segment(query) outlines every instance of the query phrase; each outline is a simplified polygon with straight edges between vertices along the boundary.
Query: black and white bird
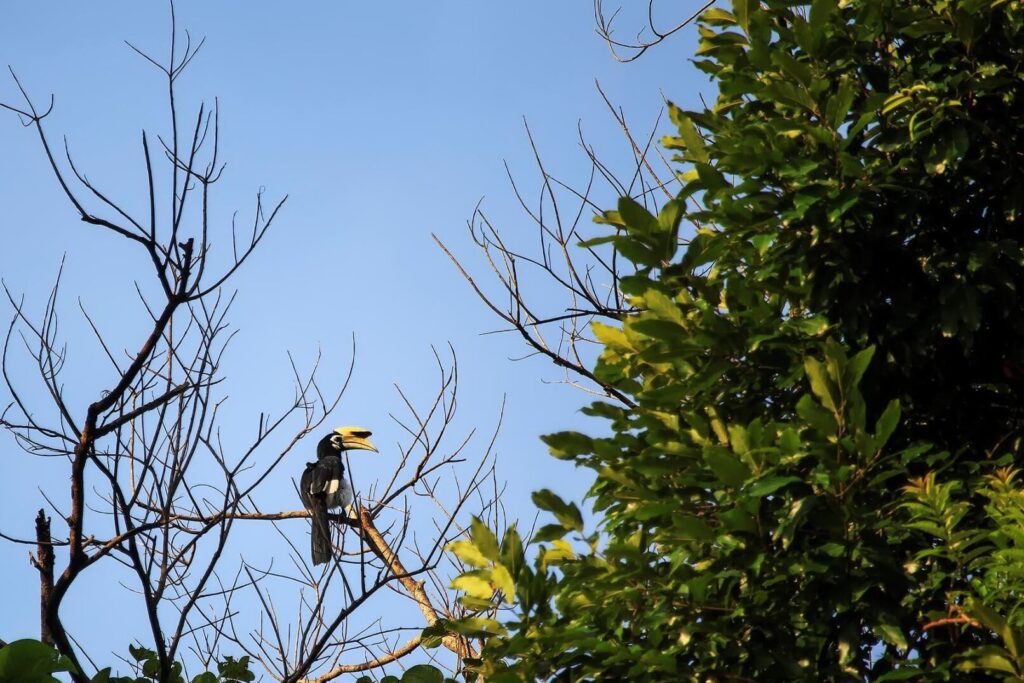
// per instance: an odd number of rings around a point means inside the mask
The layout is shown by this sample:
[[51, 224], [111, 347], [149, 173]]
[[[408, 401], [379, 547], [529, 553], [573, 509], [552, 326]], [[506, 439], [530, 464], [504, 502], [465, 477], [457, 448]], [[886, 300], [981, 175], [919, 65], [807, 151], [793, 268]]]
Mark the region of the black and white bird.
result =
[[304, 505], [311, 513], [312, 522], [311, 539], [311, 552], [314, 565], [328, 562], [332, 556], [331, 535], [327, 510], [347, 507], [353, 500], [353, 493], [350, 483], [346, 478], [341, 453], [347, 450], [364, 450], [378, 452], [369, 439], [371, 432], [361, 427], [348, 426], [338, 428], [321, 439], [317, 446], [317, 462], [308, 462], [300, 480], [300, 496]]

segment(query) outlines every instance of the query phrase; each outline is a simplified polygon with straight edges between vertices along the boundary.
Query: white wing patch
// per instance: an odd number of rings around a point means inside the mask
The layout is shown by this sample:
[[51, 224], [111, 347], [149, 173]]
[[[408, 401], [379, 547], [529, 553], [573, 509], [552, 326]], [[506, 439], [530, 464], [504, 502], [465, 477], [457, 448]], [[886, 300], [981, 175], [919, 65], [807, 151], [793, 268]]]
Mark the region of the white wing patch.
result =
[[353, 494], [349, 483], [345, 480], [339, 480], [335, 479], [327, 481], [322, 491], [310, 491], [311, 494], [323, 493], [324, 498], [324, 502], [328, 508], [345, 507], [349, 505], [353, 500]]

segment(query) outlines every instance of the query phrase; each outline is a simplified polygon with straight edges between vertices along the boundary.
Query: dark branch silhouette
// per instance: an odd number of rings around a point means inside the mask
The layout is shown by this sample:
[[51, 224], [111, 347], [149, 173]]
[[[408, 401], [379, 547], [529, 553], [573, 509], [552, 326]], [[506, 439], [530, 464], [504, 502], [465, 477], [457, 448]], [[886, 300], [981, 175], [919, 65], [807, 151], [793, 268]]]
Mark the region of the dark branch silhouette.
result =
[[509, 227], [495, 225], [478, 204], [468, 222], [469, 234], [491, 276], [484, 278], [473, 275], [468, 261], [457, 255], [435, 235], [434, 239], [478, 297], [501, 322], [501, 327], [493, 332], [510, 332], [520, 336], [530, 350], [525, 357], [544, 356], [564, 372], [562, 381], [596, 395], [609, 397], [627, 406], [634, 405], [626, 395], [591, 372], [593, 356], [598, 347], [588, 332], [591, 321], [614, 323], [634, 312], [620, 288], [620, 278], [628, 276], [608, 234], [608, 226], [588, 227], [604, 206], [620, 196], [632, 196], [656, 214], [660, 203], [672, 198], [679, 182], [668, 160], [660, 156], [659, 147], [653, 144], [661, 116], [645, 137], [636, 137], [623, 112], [609, 101], [598, 83], [597, 89], [622, 132], [633, 161], [622, 170], [612, 170], [579, 129], [579, 145], [590, 164], [590, 172], [582, 183], [568, 183], [551, 172], [543, 160], [528, 125], [525, 129], [539, 179], [536, 199], [531, 202], [522, 184], [506, 166], [511, 186], [535, 239], [529, 240]]
[[[439, 387], [423, 408], [397, 388], [403, 416], [393, 416], [407, 437], [394, 469], [378, 483], [368, 484], [348, 512], [332, 515], [333, 561], [313, 569], [293, 540], [310, 532], [307, 510], [265, 510], [259, 501], [263, 487], [291, 453], [311, 447], [302, 438], [323, 426], [339, 404], [354, 370], [355, 344], [347, 374], [330, 391], [321, 384], [319, 358], [304, 372], [293, 361], [294, 393], [273, 412], [261, 413], [247, 440], [219, 419], [225, 399], [221, 367], [234, 333], [227, 319], [235, 296], [224, 288], [255, 252], [275, 223], [286, 197], [266, 203], [263, 189], [257, 192], [249, 229], [221, 225], [210, 215], [211, 195], [225, 168], [219, 157], [219, 104], [199, 106], [195, 118], [185, 124], [177, 93], [178, 81], [204, 44], [178, 35], [172, 7], [170, 52], [165, 61], [134, 45], [128, 47], [158, 69], [167, 86], [170, 132], [155, 136], [161, 153], [154, 155], [152, 133], [142, 133], [147, 215], [133, 215], [113, 192], [89, 178], [66, 139], [58, 156], [47, 123], [55, 101], [40, 109], [14, 71], [10, 73], [21, 103], [0, 103], [35, 132], [58, 187], [81, 221], [139, 246], [141, 256], [152, 268], [153, 285], [133, 284], [146, 316], [135, 328], [138, 344], [122, 357], [80, 301], [80, 309], [102, 353], [96, 371], [106, 373], [105, 388], [84, 405], [69, 399], [62, 378], [68, 351], [59, 334], [60, 273], [38, 317], [3, 283], [12, 314], [0, 361], [11, 403], [0, 416], [0, 423], [30, 455], [67, 459], [70, 480], [66, 499], [49, 503], [68, 527], [57, 532], [41, 509], [35, 521], [35, 538], [0, 532], [8, 542], [34, 544], [33, 564], [40, 573], [41, 635], [76, 665], [75, 682], [86, 681], [90, 655], [75, 641], [63, 618], [80, 577], [103, 565], [112, 584], [130, 576], [129, 586], [145, 610], [150, 642], [159, 663], [158, 681], [170, 680], [175, 662], [185, 659], [207, 668], [224, 652], [248, 654], [279, 681], [329, 680], [344, 673], [382, 668], [416, 650], [423, 627], [462, 615], [441, 568], [444, 546], [465, 532], [460, 520], [475, 514], [499, 525], [503, 512], [495, 498], [493, 442], [474, 459], [464, 455], [473, 433], [454, 440], [449, 433], [456, 413], [458, 374], [454, 350], [447, 360], [435, 352]], [[283, 568], [227, 553], [237, 523], [266, 525], [292, 549]], [[354, 626], [352, 618], [387, 590], [407, 597], [423, 617], [395, 624], [374, 619], [368, 629]], [[43, 392], [23, 391], [9, 371], [24, 352], [31, 359]], [[441, 644], [454, 654], [453, 673], [477, 651], [467, 640], [449, 635]], [[96, 263], [94, 277], [117, 278], [118, 269]], [[432, 526], [428, 543], [415, 535]]]
[[708, 0], [700, 2], [695, 9], [678, 10], [674, 5], [671, 11], [686, 15], [683, 18], [665, 26], [655, 18], [657, 0], [648, 0], [644, 25], [637, 31], [633, 38], [621, 39], [616, 36], [615, 24], [623, 8], [619, 7], [607, 13], [604, 0], [594, 0], [594, 11], [597, 34], [606, 42], [613, 57], [617, 61], [625, 63], [637, 60], [649, 49], [659, 44], [692, 23], [706, 10], [715, 4], [716, 0]]

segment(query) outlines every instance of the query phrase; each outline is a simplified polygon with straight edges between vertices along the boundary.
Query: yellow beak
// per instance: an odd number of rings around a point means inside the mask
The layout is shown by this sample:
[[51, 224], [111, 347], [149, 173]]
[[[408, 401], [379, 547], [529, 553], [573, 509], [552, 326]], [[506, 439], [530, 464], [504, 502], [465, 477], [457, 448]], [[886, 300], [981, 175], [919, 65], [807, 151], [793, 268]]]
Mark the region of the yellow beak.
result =
[[365, 450], [378, 453], [378, 449], [370, 442], [369, 437], [373, 434], [365, 428], [354, 426], [347, 426], [345, 427], [339, 427], [333, 431], [342, 436], [342, 442], [345, 448], [349, 450]]

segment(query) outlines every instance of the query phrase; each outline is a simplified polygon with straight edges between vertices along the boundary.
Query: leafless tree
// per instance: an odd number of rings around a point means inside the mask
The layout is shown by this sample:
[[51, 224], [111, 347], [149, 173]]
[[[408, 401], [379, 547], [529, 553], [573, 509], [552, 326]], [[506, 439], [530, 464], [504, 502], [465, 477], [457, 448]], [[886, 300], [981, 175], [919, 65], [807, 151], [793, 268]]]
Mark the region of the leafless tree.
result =
[[695, 21], [699, 15], [715, 4], [716, 0], [701, 0], [684, 9], [679, 8], [678, 3], [674, 3], [670, 10], [673, 15], [682, 14], [682, 18], [665, 25], [656, 17], [658, 4], [656, 0], [647, 0], [644, 22], [633, 38], [617, 38], [615, 26], [623, 8], [619, 6], [609, 13], [606, 8], [604, 0], [594, 0], [594, 10], [597, 33], [607, 44], [614, 59], [620, 62], [631, 62], [639, 58], [650, 48], [661, 43]]
[[513, 190], [526, 218], [533, 240], [506, 226], [496, 226], [478, 204], [468, 223], [469, 234], [491, 275], [488, 282], [472, 275], [467, 260], [458, 257], [435, 234], [434, 239], [489, 310], [503, 322], [495, 332], [513, 332], [522, 338], [530, 351], [524, 357], [545, 356], [563, 371], [562, 382], [632, 407], [632, 400], [592, 372], [594, 349], [598, 348], [589, 331], [591, 321], [615, 322], [635, 311], [621, 290], [620, 279], [631, 274], [613, 243], [617, 228], [608, 224], [595, 231], [593, 224], [618, 197], [629, 195], [656, 214], [661, 203], [673, 197], [679, 180], [655, 139], [661, 120], [660, 115], [646, 136], [635, 135], [623, 110], [612, 103], [598, 84], [597, 89], [622, 133], [631, 161], [623, 168], [613, 168], [587, 140], [580, 125], [578, 129], [579, 146], [589, 163], [589, 175], [581, 184], [562, 180], [545, 165], [528, 125], [526, 131], [539, 179], [536, 195], [528, 195], [506, 164], [506, 170]]
[[[63, 617], [75, 585], [88, 571], [130, 587], [144, 606], [150, 633], [138, 642], [152, 644], [159, 666], [158, 681], [172, 680], [177, 662], [187, 657], [205, 668], [226, 653], [247, 653], [278, 681], [329, 680], [343, 673], [379, 669], [418, 649], [422, 627], [462, 615], [448, 590], [447, 572], [459, 570], [441, 550], [464, 530], [458, 521], [476, 513], [496, 528], [504, 523], [494, 472], [493, 441], [473, 458], [465, 455], [472, 433], [456, 439], [450, 432], [457, 405], [458, 374], [454, 351], [448, 360], [437, 354], [439, 388], [424, 408], [397, 389], [403, 412], [395, 417], [408, 436], [397, 467], [385, 484], [368, 486], [347, 513], [331, 516], [337, 527], [334, 561], [315, 569], [306, 562], [307, 510], [267, 511], [259, 504], [261, 488], [307, 435], [322, 426], [339, 404], [353, 369], [328, 391], [319, 378], [319, 358], [304, 372], [293, 361], [294, 393], [277, 411], [261, 413], [247, 442], [219, 419], [224, 399], [220, 369], [234, 331], [227, 321], [234, 296], [226, 287], [268, 234], [287, 198], [268, 202], [257, 192], [248, 227], [221, 226], [210, 216], [210, 197], [225, 167], [219, 158], [218, 104], [202, 106], [188, 123], [180, 116], [177, 83], [204, 44], [174, 29], [173, 6], [170, 54], [161, 59], [129, 43], [130, 48], [158, 69], [167, 86], [170, 131], [155, 138], [144, 132], [140, 144], [147, 190], [145, 216], [135, 215], [78, 167], [67, 142], [56, 148], [46, 122], [54, 101], [41, 108], [12, 71], [10, 76], [22, 100], [0, 104], [36, 134], [61, 191], [82, 221], [133, 245], [152, 270], [153, 283], [133, 285], [147, 314], [134, 351], [119, 352], [84, 305], [80, 307], [107, 364], [108, 386], [84, 407], [68, 398], [62, 374], [68, 352], [59, 332], [60, 275], [38, 317], [4, 284], [13, 313], [2, 352], [3, 375], [11, 400], [0, 422], [29, 454], [66, 460], [70, 474], [68, 498], [47, 501], [68, 529], [54, 534], [43, 510], [36, 516], [35, 539], [3, 532], [6, 541], [36, 546], [33, 563], [40, 572], [41, 636], [76, 664], [75, 681], [87, 680], [85, 662], [93, 660], [75, 640]], [[226, 550], [238, 524], [264, 524], [293, 548], [283, 568], [251, 556], [231, 561]], [[357, 628], [355, 615], [392, 590], [407, 599], [422, 616], [397, 622], [377, 616]], [[10, 371], [23, 353], [31, 359], [46, 397], [18, 385]], [[454, 655], [451, 671], [476, 652], [468, 640], [448, 634], [441, 644]], [[230, 250], [214, 250], [213, 243], [225, 244], [230, 233]], [[434, 527], [411, 524], [414, 514]], [[113, 267], [98, 276], [117, 275]]]
[[[445, 575], [463, 571], [442, 549], [466, 531], [458, 521], [468, 507], [497, 528], [506, 524], [491, 455], [497, 431], [464, 480], [458, 477], [457, 466], [468, 461], [463, 454], [474, 434], [470, 433], [446, 447], [457, 404], [458, 371], [453, 352], [449, 363], [437, 356], [439, 388], [424, 410], [419, 408], [397, 387], [408, 417], [393, 416], [409, 438], [399, 452], [399, 463], [385, 484], [371, 486], [349, 515], [332, 516], [338, 524], [335, 560], [319, 570], [305, 562], [305, 551], [294, 548], [291, 571], [282, 576], [269, 567], [242, 566], [248, 585], [265, 608], [263, 621], [254, 629], [240, 631], [228, 605], [230, 593], [224, 593], [225, 628], [213, 631], [258, 661], [274, 679], [297, 682], [310, 670], [323, 671], [311, 680], [326, 681], [343, 674], [380, 668], [417, 650], [421, 642], [421, 631], [441, 619], [456, 620], [466, 615], [462, 607], [453, 600]], [[378, 618], [363, 626], [353, 626], [352, 615], [384, 588], [394, 590], [409, 598], [424, 621], [396, 626]], [[475, 645], [462, 636], [447, 634], [441, 640], [445, 648], [458, 656], [453, 671], [458, 670], [462, 658], [476, 656]], [[279, 618], [280, 602], [272, 597], [282, 585], [292, 596], [291, 611], [298, 616], [286, 621]], [[276, 522], [297, 513], [254, 513], [238, 518]], [[456, 494], [446, 501], [441, 481], [455, 484]], [[431, 528], [413, 527], [412, 519], [431, 519]], [[378, 529], [377, 519], [388, 519], [386, 528]]]

